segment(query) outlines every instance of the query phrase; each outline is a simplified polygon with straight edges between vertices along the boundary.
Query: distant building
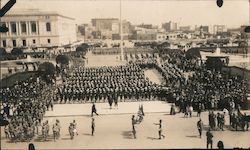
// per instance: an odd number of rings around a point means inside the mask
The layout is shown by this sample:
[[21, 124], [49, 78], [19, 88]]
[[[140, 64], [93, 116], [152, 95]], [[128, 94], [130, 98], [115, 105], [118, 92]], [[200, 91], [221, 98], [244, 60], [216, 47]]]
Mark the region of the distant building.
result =
[[157, 29], [149, 29], [136, 26], [133, 33], [134, 40], [138, 40], [149, 41], [156, 40]]
[[213, 28], [213, 33], [215, 34], [225, 32], [227, 32], [227, 29], [225, 25], [214, 25]]
[[40, 11], [37, 9], [30, 9], [32, 10], [11, 11], [1, 18], [1, 24], [9, 28], [9, 31], [6, 33], [1, 33], [1, 46], [4, 47], [40, 47], [61, 46], [70, 44], [76, 41], [76, 28], [75, 19], [65, 16], [59, 14], [55, 12], [50, 12]]
[[125, 20], [123, 20], [122, 24], [122, 28], [124, 29], [122, 29], [124, 34], [132, 34], [133, 27], [132, 26], [130, 22]]
[[112, 26], [114, 26], [114, 24], [119, 24], [119, 19], [115, 18], [96, 18], [91, 20], [93, 28], [94, 26], [97, 31], [101, 31], [105, 30], [112, 31]]
[[174, 22], [168, 21], [170, 22], [164, 23], [162, 24], [162, 28], [165, 29], [166, 32], [172, 31], [176, 31], [178, 28], [178, 24]]
[[200, 26], [200, 31], [204, 33], [209, 33], [209, 26]]
[[[248, 26], [241, 26], [240, 29], [240, 38], [246, 42], [249, 47], [250, 44], [250, 33], [245, 32], [245, 28]], [[250, 48], [248, 48], [248, 53], [250, 53]]]
[[168, 38], [167, 37], [166, 33], [157, 33], [156, 36], [156, 41], [164, 41]]
[[181, 26], [179, 27], [180, 31], [190, 31], [191, 30], [191, 26]]
[[139, 24], [141, 25], [136, 25], [139, 27], [148, 29], [152, 29], [153, 27], [153, 25], [151, 24]]
[[[116, 39], [121, 36], [120, 35], [121, 30], [120, 29], [120, 20], [117, 18], [95, 18], [97, 19], [92, 19], [92, 25], [94, 29], [92, 29], [96, 32], [100, 32], [101, 35], [98, 37], [94, 36], [95, 38], [104, 39], [102, 40], [109, 39]], [[122, 28], [123, 34], [127, 35], [131, 33], [131, 25], [129, 21], [123, 20], [122, 23]]]
[[178, 33], [167, 33], [166, 35], [166, 39], [169, 40], [174, 40], [178, 38]]

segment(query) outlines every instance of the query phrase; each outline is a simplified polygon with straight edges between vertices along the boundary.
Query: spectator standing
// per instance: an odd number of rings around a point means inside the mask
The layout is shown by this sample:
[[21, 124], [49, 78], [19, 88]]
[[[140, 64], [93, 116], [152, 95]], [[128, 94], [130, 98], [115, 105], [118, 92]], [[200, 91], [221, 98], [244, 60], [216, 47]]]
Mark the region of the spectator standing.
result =
[[201, 117], [197, 123], [197, 127], [199, 132], [200, 139], [202, 135], [203, 126], [203, 123], [201, 119]]
[[207, 150], [209, 148], [209, 144], [211, 149], [212, 149], [213, 145], [213, 134], [211, 132], [210, 127], [206, 134], [207, 140]]

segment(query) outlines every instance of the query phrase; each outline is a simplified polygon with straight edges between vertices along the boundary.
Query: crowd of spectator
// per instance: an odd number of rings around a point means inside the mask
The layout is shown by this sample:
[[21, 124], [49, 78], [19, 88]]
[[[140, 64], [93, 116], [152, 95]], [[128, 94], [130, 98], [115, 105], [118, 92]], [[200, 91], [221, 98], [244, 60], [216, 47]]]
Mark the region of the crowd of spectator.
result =
[[[225, 108], [231, 111], [235, 110], [238, 105], [242, 107], [244, 103], [243, 104], [243, 100], [247, 98], [247, 81], [241, 76], [235, 76], [227, 74], [223, 74], [222, 72], [213, 70], [208, 70], [203, 62], [199, 62], [199, 58], [187, 59], [185, 58], [185, 54], [179, 51], [171, 51], [167, 52], [162, 52], [158, 55], [163, 59], [160, 63], [155, 63], [156, 68], [160, 71], [162, 75], [165, 79], [167, 83], [166, 85], [171, 89], [172, 96], [177, 106], [179, 106], [181, 111], [185, 112], [187, 106], [192, 105], [196, 111], [199, 107], [203, 109], [221, 109]], [[234, 104], [232, 107], [232, 102]]]
[[49, 106], [53, 107], [53, 101], [49, 86], [43, 81], [35, 78], [30, 78], [29, 80], [21, 82], [16, 83], [13, 87], [1, 88], [0, 94], [2, 99], [1, 104], [1, 120], [6, 120], [10, 123], [4, 127], [5, 137], [14, 142], [21, 141], [28, 141], [32, 139], [38, 132], [38, 127], [41, 123], [44, 115]]

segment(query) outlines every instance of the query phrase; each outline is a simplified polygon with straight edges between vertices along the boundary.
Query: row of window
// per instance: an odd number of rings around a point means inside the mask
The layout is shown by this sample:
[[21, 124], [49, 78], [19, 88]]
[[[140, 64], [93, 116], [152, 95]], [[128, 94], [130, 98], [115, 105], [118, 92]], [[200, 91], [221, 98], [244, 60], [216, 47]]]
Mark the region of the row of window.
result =
[[158, 38], [162, 38], [165, 39], [167, 37], [163, 36], [158, 36]]
[[[7, 45], [6, 40], [2, 40], [2, 45], [3, 47], [7, 47]], [[16, 48], [17, 44], [16, 40], [12, 40], [12, 44], [14, 48], [15, 46]], [[27, 46], [27, 44], [26, 40], [22, 40], [22, 46]], [[32, 40], [33, 44], [36, 44], [36, 40], [34, 39]], [[49, 39], [47, 39], [48, 44], [52, 43], [51, 42], [51, 40]]]
[[167, 37], [164, 36], [160, 37], [162, 36], [158, 36], [158, 38], [176, 38], [177, 36], [172, 35], [174, 36], [169, 35], [171, 36], [165, 36]]
[[[18, 33], [17, 32], [17, 27], [16, 22], [11, 22], [10, 24], [11, 32], [14, 34]], [[20, 23], [21, 25], [21, 32], [23, 33], [27, 33], [27, 29], [26, 22], [22, 22]], [[37, 27], [35, 22], [31, 22], [31, 31], [32, 33], [36, 33], [37, 31]], [[51, 32], [51, 24], [52, 23], [48, 22], [46, 24], [46, 30], [47, 32]], [[6, 26], [6, 23], [2, 22], [1, 25], [2, 26]]]

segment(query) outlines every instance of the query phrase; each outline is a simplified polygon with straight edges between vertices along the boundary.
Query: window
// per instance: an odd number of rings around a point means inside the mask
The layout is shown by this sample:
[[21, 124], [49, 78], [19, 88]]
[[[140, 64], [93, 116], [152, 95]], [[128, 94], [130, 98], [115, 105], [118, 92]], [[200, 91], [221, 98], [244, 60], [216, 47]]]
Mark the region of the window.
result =
[[7, 47], [6, 42], [6, 40], [3, 40], [2, 43], [3, 47]]
[[51, 40], [50, 39], [46, 40], [49, 42], [47, 43], [51, 43]]
[[[0, 22], [0, 27], [2, 27], [6, 29], [6, 23], [4, 22]], [[6, 32], [1, 33], [4, 34], [6, 34]], [[9, 31], [9, 30], [8, 29], [8, 31]]]
[[21, 22], [21, 31], [22, 33], [26, 33], [27, 32], [26, 23], [25, 22]]
[[0, 22], [0, 26], [2, 27], [6, 27], [6, 23], [4, 22]]
[[17, 30], [16, 28], [16, 24], [17, 23], [13, 22], [11, 24], [11, 29], [12, 33], [16, 34]]
[[36, 42], [35, 38], [34, 40], [33, 38], [33, 44], [37, 43]]
[[48, 23], [46, 23], [46, 31], [49, 32], [51, 31], [51, 25], [48, 21]]
[[33, 22], [31, 24], [31, 30], [33, 33], [36, 32], [37, 28], [36, 30], [36, 24], [37, 23]]
[[16, 40], [13, 40], [12, 43], [13, 43], [13, 47], [16, 47]]
[[26, 46], [26, 40], [21, 41], [23, 42], [23, 46]]

